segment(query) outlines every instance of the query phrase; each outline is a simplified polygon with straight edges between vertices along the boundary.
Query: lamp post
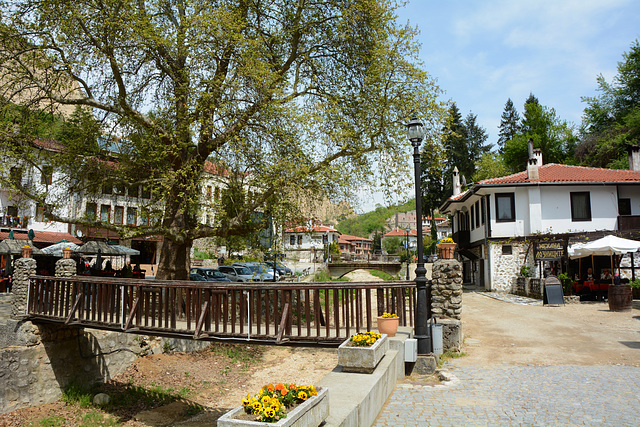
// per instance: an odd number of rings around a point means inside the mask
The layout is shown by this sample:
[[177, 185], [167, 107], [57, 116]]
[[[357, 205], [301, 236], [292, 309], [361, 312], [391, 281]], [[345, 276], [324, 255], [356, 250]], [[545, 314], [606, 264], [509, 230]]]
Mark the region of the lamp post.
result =
[[411, 120], [407, 125], [407, 135], [414, 149], [415, 193], [416, 208], [417, 254], [417, 267], [415, 271], [416, 275], [415, 279], [417, 292], [415, 314], [415, 337], [418, 342], [418, 354], [424, 355], [431, 352], [431, 338], [428, 326], [428, 319], [431, 314], [431, 298], [429, 286], [424, 265], [423, 252], [422, 229], [421, 190], [420, 186], [421, 180], [421, 172], [419, 147], [425, 135], [423, 125], [414, 113]]
[[409, 269], [410, 264], [409, 251], [409, 237], [410, 227], [411, 226], [407, 225], [405, 232], [406, 237], [405, 240], [407, 259], [407, 263], [406, 280], [408, 281], [410, 280]]

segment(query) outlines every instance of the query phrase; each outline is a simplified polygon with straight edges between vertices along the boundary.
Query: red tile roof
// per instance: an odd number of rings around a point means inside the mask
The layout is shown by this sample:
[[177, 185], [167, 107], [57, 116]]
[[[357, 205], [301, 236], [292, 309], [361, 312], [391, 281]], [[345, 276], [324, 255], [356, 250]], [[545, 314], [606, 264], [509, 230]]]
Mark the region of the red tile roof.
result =
[[[589, 167], [565, 165], [551, 163], [539, 167], [539, 181], [530, 181], [527, 176], [527, 172], [525, 171], [503, 177], [489, 179], [478, 182], [481, 185], [527, 183], [531, 182], [542, 183], [607, 183], [640, 182], [640, 171], [618, 170]], [[461, 197], [464, 193], [455, 197], [451, 197], [450, 200], [456, 200]]]
[[38, 139], [33, 140], [33, 144], [39, 147], [47, 150], [61, 152], [63, 148], [62, 143], [61, 145], [58, 141], [51, 139], [42, 139], [38, 138]]
[[[64, 239], [70, 242], [78, 244], [84, 243], [69, 233], [63, 232], [34, 231], [35, 234], [34, 243], [45, 243], [49, 244], [56, 243]], [[27, 240], [27, 233], [22, 233], [14, 230], [14, 235], [16, 240]], [[9, 231], [0, 231], [0, 240], [7, 239], [9, 235]]]
[[373, 240], [368, 238], [358, 237], [360, 236], [354, 236], [343, 234], [339, 236], [339, 243], [351, 243], [352, 241], [373, 242]]
[[[321, 226], [314, 226], [312, 231], [315, 232], [338, 232], [337, 230], [332, 227], [323, 225], [319, 225]], [[290, 229], [285, 230], [285, 232], [309, 232], [309, 228], [305, 226], [298, 226], [298, 227]]]
[[205, 161], [204, 167], [204, 171], [211, 174], [215, 175], [224, 176], [229, 176], [230, 172], [222, 166], [216, 165], [209, 161]]
[[[397, 228], [396, 228], [385, 234], [384, 233], [384, 237], [403, 236], [407, 234], [405, 229]], [[408, 235], [412, 237], [417, 237], [417, 230], [410, 230], [408, 234]]]

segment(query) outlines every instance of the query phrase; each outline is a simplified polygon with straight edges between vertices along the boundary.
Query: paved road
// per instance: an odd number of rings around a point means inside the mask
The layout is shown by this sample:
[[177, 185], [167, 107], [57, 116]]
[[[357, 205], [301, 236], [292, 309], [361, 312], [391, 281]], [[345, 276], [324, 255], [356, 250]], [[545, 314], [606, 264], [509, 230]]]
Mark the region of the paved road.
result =
[[640, 426], [640, 368], [624, 366], [529, 366], [507, 365], [482, 366], [476, 365], [454, 366], [450, 365], [445, 368], [454, 378], [443, 385], [434, 386], [399, 384], [378, 417], [375, 426], [431, 426], [496, 425], [504, 426], [525, 425], [589, 425]]
[[[437, 386], [406, 382], [398, 384], [376, 420], [375, 426], [452, 426], [469, 425], [510, 426], [585, 425], [640, 426], [640, 324], [639, 307], [635, 302], [632, 313], [612, 316], [604, 306], [582, 307], [599, 323], [611, 317], [628, 332], [612, 330], [611, 324], [603, 324], [609, 328], [610, 342], [605, 344], [602, 335], [598, 335], [600, 347], [618, 349], [608, 353], [596, 348], [599, 342], [589, 342], [579, 346], [581, 350], [564, 348], [549, 336], [544, 340], [532, 339], [528, 342], [516, 339], [513, 329], [533, 328], [532, 323], [543, 329], [553, 316], [560, 316], [566, 312], [577, 318], [578, 307], [568, 307], [560, 311], [544, 311], [537, 301], [518, 297], [484, 293], [481, 298], [488, 297], [510, 303], [506, 306], [483, 302], [475, 297], [465, 297], [468, 304], [466, 314], [467, 328], [474, 326], [473, 339], [467, 339], [468, 356], [451, 360], [441, 369], [452, 379]], [[584, 328], [572, 328], [568, 327], [557, 338], [577, 344]], [[502, 316], [517, 316], [521, 322], [513, 321], [498, 325], [487, 318], [487, 311], [497, 311]], [[581, 353], [590, 352], [599, 359], [593, 363]], [[543, 359], [523, 357], [521, 353], [540, 354]], [[556, 363], [530, 363], [526, 360], [537, 360], [541, 362], [560, 361]], [[518, 348], [506, 346], [512, 339]], [[570, 364], [569, 360], [581, 360], [581, 364]], [[601, 360], [600, 354], [609, 355], [609, 359]], [[483, 343], [470, 345], [473, 340]], [[626, 365], [616, 363], [625, 359]], [[506, 336], [506, 342], [498, 342]]]

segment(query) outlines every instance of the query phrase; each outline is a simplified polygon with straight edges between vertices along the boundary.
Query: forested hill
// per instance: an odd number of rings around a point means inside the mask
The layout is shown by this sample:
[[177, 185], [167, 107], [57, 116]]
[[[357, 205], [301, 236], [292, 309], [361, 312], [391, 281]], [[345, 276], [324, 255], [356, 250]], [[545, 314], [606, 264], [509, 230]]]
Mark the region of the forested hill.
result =
[[405, 204], [386, 207], [380, 206], [373, 211], [353, 217], [342, 220], [337, 224], [336, 229], [342, 233], [367, 238], [376, 230], [381, 231], [385, 229], [386, 220], [397, 213], [402, 213], [415, 210], [415, 199], [411, 199]]

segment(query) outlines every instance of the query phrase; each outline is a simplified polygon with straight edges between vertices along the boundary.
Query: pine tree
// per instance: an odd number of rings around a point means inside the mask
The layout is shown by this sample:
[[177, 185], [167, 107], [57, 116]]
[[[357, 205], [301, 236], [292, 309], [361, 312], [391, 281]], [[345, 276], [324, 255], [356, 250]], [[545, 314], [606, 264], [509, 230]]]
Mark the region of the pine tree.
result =
[[499, 152], [503, 154], [504, 145], [506, 142], [514, 138], [520, 130], [520, 116], [515, 107], [510, 97], [505, 104], [505, 108], [502, 114], [499, 129], [499, 136], [497, 144], [499, 148]]

